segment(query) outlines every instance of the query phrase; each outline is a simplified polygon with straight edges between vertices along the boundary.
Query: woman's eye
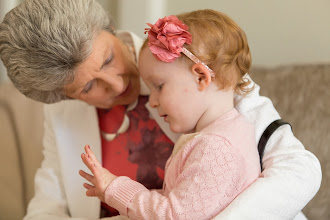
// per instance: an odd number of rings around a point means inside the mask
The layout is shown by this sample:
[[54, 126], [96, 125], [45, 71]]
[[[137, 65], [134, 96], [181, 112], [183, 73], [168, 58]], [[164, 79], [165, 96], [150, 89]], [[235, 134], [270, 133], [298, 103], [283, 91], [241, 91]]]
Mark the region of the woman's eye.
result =
[[84, 88], [82, 92], [85, 94], [89, 94], [88, 93], [92, 88], [94, 83], [93, 82], [92, 80], [91, 82], [87, 84], [85, 88]]
[[111, 62], [113, 58], [112, 54], [111, 56], [108, 57], [106, 61], [105, 59], [104, 65], [105, 65]]

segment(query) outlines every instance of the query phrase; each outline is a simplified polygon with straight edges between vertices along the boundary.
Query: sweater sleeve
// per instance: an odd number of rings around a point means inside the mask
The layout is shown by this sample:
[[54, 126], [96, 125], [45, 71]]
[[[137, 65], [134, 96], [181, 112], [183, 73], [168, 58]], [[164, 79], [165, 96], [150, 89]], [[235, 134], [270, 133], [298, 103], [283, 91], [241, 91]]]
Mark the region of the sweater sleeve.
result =
[[[306, 150], [300, 141], [295, 138], [289, 126], [285, 125], [277, 129], [273, 134], [269, 140], [266, 147], [262, 163], [264, 169], [260, 178], [241, 194], [222, 212], [215, 219], [293, 219], [297, 214], [313, 197], [319, 189], [322, 177], [320, 164], [317, 158], [310, 152]], [[236, 108], [251, 122], [255, 125], [257, 142], [258, 143], [262, 133], [270, 123], [280, 117], [273, 106], [271, 101], [267, 98], [259, 95], [259, 86], [255, 84], [255, 88], [246, 98], [236, 97]]]
[[179, 174], [167, 197], [155, 191], [150, 191], [140, 184], [126, 177], [119, 177], [107, 187], [105, 198], [107, 203], [118, 210], [123, 215], [125, 215], [132, 219], [209, 219], [213, 217], [228, 205], [242, 190], [246, 177], [245, 166], [245, 162], [238, 149], [234, 148], [224, 139], [216, 136], [208, 137], [203, 136], [203, 138], [197, 138], [183, 155], [178, 169]]

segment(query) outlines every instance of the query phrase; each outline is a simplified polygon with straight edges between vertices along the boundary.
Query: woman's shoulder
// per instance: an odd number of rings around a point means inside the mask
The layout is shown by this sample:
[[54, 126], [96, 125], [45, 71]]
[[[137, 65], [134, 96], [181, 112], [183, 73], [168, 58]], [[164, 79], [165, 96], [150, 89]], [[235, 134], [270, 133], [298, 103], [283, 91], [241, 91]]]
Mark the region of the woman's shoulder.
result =
[[53, 115], [54, 114], [73, 113], [78, 113], [82, 111], [87, 111], [85, 110], [91, 108], [95, 109], [95, 107], [88, 104], [82, 101], [78, 100], [64, 100], [59, 102], [51, 104], [45, 104], [44, 106], [44, 110], [45, 114], [49, 114]]

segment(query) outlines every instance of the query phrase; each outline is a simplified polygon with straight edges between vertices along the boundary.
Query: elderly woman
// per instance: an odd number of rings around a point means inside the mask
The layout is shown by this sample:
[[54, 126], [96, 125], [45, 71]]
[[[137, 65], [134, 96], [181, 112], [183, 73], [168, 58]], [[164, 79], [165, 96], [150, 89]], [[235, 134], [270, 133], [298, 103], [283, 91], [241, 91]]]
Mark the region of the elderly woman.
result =
[[[46, 103], [56, 103], [44, 106], [45, 122], [44, 147], [44, 160], [35, 177], [35, 195], [29, 204], [26, 219], [98, 219], [102, 217], [116, 215], [116, 211], [94, 199], [86, 197], [82, 187], [83, 179], [78, 175], [78, 170], [84, 168], [79, 156], [85, 144], [89, 144], [107, 169], [117, 175], [125, 175], [140, 182], [149, 188], [162, 188], [164, 163], [169, 156], [177, 136], [170, 132], [167, 126], [152, 109], [148, 108], [148, 91], [140, 79], [136, 63], [142, 41], [134, 34], [126, 32], [116, 33], [111, 20], [98, 3], [92, 0], [26, 0], [6, 15], [0, 27], [0, 50], [1, 58], [7, 69], [9, 77], [20, 92], [32, 99]], [[293, 219], [319, 189], [321, 178], [320, 166], [316, 157], [304, 149], [303, 145], [295, 138], [289, 126], [285, 125], [277, 129], [268, 141], [263, 158], [263, 171], [261, 177], [227, 207], [217, 218], [226, 219]], [[250, 121], [255, 125], [257, 141], [270, 123], [280, 118], [269, 99], [259, 96], [259, 87], [256, 84], [254, 89], [248, 96], [235, 96], [235, 107]]]

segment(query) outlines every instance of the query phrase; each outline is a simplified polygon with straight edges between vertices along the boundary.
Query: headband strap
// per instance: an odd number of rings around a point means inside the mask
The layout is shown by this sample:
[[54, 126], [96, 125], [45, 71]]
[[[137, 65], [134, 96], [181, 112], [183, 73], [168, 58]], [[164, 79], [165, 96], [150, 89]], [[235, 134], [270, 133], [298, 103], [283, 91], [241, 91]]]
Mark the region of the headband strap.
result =
[[215, 77], [215, 75], [212, 69], [208, 67], [205, 63], [200, 60], [193, 54], [187, 49], [184, 47], [182, 47], [182, 51], [180, 51], [184, 54], [191, 60], [195, 63], [198, 64], [196, 63], [201, 63], [203, 65], [207, 68], [211, 75], [211, 77]]
[[149, 40], [148, 45], [152, 53], [156, 57], [161, 61], [170, 63], [174, 62], [177, 58], [181, 56], [181, 52], [184, 54], [195, 63], [200, 63], [206, 67], [211, 74], [211, 77], [215, 77], [215, 75], [211, 68], [210, 68], [187, 49], [182, 45], [186, 44], [190, 45], [192, 41], [192, 36], [188, 31], [189, 27], [186, 25], [174, 15], [172, 15], [157, 20], [157, 21], [154, 25], [147, 23], [150, 28], [145, 28], [145, 33], [148, 33], [148, 38]]

